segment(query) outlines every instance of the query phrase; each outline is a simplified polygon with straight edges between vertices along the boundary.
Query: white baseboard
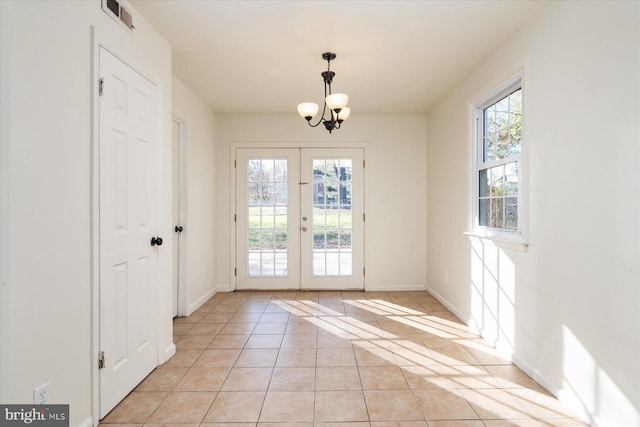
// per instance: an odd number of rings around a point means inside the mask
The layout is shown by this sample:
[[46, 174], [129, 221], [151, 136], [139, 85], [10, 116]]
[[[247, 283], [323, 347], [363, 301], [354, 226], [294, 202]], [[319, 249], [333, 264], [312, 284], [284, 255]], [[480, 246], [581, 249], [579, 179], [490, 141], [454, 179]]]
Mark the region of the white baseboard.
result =
[[92, 427], [94, 426], [93, 419], [92, 417], [89, 417], [86, 419], [81, 423], [80, 423], [78, 427]]
[[164, 354], [164, 362], [162, 363], [165, 363], [170, 360], [170, 358], [174, 356], [176, 353], [176, 347], [174, 343], [172, 343], [165, 349]]
[[[458, 309], [445, 298], [436, 291], [431, 288], [427, 284], [426, 291], [434, 297], [450, 311], [457, 317], [467, 325], [473, 327], [471, 320], [466, 316], [461, 314]], [[473, 332], [478, 332], [477, 330]]]
[[223, 285], [218, 285], [217, 290], [219, 292], [232, 292], [233, 290], [230, 284], [225, 284]]
[[399, 285], [401, 286], [395, 285], [365, 285], [365, 291], [374, 292], [382, 292], [405, 291], [425, 291], [426, 289], [424, 285]]
[[187, 316], [191, 314], [199, 308], [214, 295], [217, 291], [216, 289], [212, 289], [199, 298], [188, 307], [188, 311]]
[[540, 374], [540, 372], [532, 367], [515, 354], [512, 357], [512, 362], [544, 388], [557, 398], [571, 410], [580, 418], [584, 421], [595, 427], [598, 425], [595, 420], [591, 417], [585, 409], [579, 396], [572, 390], [560, 387], [552, 381]]

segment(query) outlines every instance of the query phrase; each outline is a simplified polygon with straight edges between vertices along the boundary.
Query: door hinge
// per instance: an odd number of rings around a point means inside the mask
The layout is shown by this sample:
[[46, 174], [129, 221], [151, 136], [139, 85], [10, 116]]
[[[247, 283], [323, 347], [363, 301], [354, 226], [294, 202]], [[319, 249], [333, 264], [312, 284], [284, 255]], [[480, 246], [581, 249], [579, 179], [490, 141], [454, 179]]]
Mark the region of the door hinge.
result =
[[365, 276], [366, 272], [365, 267], [363, 267], [363, 276]]
[[234, 268], [234, 276], [237, 276], [237, 268]]
[[100, 78], [99, 83], [99, 96], [102, 96], [103, 94], [104, 78]]
[[103, 369], [105, 366], [105, 353], [104, 351], [100, 351], [99, 354], [98, 367], [99, 369]]
[[234, 160], [234, 168], [238, 167], [237, 166], [237, 162], [238, 161]]
[[363, 222], [367, 221], [366, 220], [366, 215], [367, 214], [363, 213]]
[[237, 222], [237, 214], [234, 214], [234, 222]]
[[366, 160], [363, 159], [363, 168], [367, 167], [366, 166]]

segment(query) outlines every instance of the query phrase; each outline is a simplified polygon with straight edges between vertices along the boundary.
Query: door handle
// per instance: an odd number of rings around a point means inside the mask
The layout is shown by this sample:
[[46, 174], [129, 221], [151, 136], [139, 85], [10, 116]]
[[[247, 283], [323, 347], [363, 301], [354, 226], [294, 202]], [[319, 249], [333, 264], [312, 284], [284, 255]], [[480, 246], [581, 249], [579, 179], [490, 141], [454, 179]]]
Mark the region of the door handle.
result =
[[154, 245], [161, 246], [163, 242], [163, 239], [160, 237], [152, 237], [151, 242], [151, 246], [156, 246]]
[[176, 231], [174, 232], [182, 232], [184, 228], [181, 226], [175, 226], [174, 230]]
[[302, 231], [305, 232], [308, 230], [307, 227], [302, 227]]

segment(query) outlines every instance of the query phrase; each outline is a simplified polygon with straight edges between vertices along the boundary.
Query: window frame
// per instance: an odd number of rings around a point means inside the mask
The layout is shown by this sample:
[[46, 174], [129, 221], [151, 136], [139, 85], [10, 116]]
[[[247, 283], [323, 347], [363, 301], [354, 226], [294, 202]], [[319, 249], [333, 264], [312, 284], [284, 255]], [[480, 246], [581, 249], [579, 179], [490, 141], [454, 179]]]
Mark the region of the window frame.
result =
[[[524, 235], [525, 225], [525, 167], [524, 160], [526, 141], [525, 135], [526, 107], [525, 91], [522, 73], [520, 72], [487, 93], [484, 97], [472, 104], [472, 141], [473, 151], [472, 168], [473, 172], [472, 211], [472, 230], [471, 235], [500, 241], [520, 243], [526, 246]], [[479, 175], [482, 170], [488, 170], [494, 167], [512, 163], [517, 162], [518, 171], [517, 204], [517, 228], [513, 230], [480, 225], [480, 182]], [[512, 155], [503, 159], [484, 161], [484, 119], [483, 110], [519, 89], [521, 90], [522, 107], [520, 153]]]

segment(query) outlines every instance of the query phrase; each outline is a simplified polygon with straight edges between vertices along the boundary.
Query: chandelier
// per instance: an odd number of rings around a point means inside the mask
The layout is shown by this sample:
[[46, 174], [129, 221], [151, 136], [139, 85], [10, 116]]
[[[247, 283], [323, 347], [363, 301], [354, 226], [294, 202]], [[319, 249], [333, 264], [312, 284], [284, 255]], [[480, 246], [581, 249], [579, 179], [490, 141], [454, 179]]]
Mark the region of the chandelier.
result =
[[[319, 120], [316, 124], [312, 124], [311, 120], [317, 115], [319, 108], [318, 104], [308, 102], [302, 103], [297, 106], [298, 113], [307, 120], [310, 127], [317, 127], [321, 122], [330, 133], [335, 129], [340, 129], [341, 125], [350, 115], [350, 109], [346, 107], [348, 100], [348, 95], [341, 93], [332, 94], [331, 84], [336, 73], [330, 70], [330, 62], [336, 58], [336, 53], [327, 52], [322, 54], [322, 58], [328, 62], [327, 71], [321, 72], [324, 82], [325, 99], [322, 114]], [[328, 106], [330, 113], [330, 118], [324, 118]]]

